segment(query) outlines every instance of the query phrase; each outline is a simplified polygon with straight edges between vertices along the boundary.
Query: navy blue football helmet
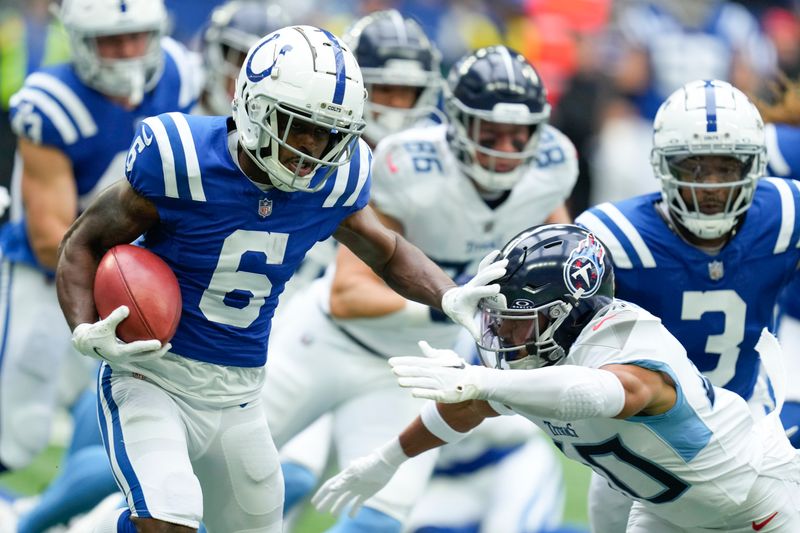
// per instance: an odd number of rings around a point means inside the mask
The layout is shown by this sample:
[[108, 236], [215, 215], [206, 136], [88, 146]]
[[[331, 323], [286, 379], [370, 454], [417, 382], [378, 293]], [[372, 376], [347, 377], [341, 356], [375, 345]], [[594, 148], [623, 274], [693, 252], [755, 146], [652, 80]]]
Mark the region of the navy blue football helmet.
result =
[[599, 310], [611, 303], [614, 293], [614, 275], [611, 261], [603, 245], [592, 233], [578, 226], [559, 224], [534, 226], [517, 235], [505, 246], [497, 260], [509, 259], [506, 275], [498, 280], [501, 292], [496, 296], [483, 299], [479, 305], [481, 320], [481, 338], [478, 344], [482, 361], [487, 366], [499, 368], [536, 368], [556, 364], [566, 356], [578, 335]]
[[[518, 182], [535, 158], [541, 129], [550, 117], [550, 106], [547, 101], [546, 91], [541, 78], [533, 66], [519, 53], [505, 46], [491, 46], [476, 50], [459, 60], [449, 71], [445, 92], [445, 108], [450, 124], [449, 138], [462, 170], [480, 186], [491, 191], [509, 190]], [[530, 136], [527, 142], [518, 152], [512, 153], [498, 151], [483, 145], [478, 141], [482, 121], [530, 126]], [[523, 163], [508, 171], [502, 172], [495, 169], [496, 159], [519, 159]], [[488, 156], [489, 164], [487, 168], [480, 164], [475, 156], [479, 153]]]
[[417, 88], [418, 92], [414, 106], [408, 110], [374, 103], [369, 95], [365, 107], [365, 118], [367, 125], [364, 135], [373, 145], [385, 136], [407, 128], [431, 115], [439, 113], [437, 106], [442, 86], [440, 54], [417, 22], [392, 9], [372, 13], [356, 21], [343, 36], [343, 41], [349, 45], [361, 69], [364, 82], [370, 95], [374, 85], [407, 86]]
[[264, 36], [278, 29], [290, 25], [290, 19], [285, 10], [278, 4], [252, 0], [231, 0], [216, 8], [212, 13], [208, 24], [203, 34], [203, 57], [206, 74], [203, 103], [213, 115], [231, 115], [231, 104], [233, 97], [233, 89], [244, 59], [251, 46]]

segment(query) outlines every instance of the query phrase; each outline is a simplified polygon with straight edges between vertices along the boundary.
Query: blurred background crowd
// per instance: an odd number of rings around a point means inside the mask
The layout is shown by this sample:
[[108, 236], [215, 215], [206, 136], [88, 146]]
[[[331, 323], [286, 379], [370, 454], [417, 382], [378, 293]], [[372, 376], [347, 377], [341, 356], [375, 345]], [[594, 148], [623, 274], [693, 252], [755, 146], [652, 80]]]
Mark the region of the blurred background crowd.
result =
[[[271, 0], [284, 6], [296, 22], [322, 26], [339, 35], [355, 19], [371, 11], [393, 7], [418, 20], [442, 51], [444, 71], [466, 51], [500, 42], [521, 51], [536, 67], [544, 79], [554, 111], [551, 122], [574, 141], [580, 156], [580, 177], [568, 205], [573, 215], [598, 202], [618, 199], [658, 189], [648, 161], [652, 119], [660, 102], [681, 84], [696, 78], [726, 79], [750, 95], [768, 99], [780, 72], [793, 79], [800, 75], [800, 0], [731, 2], [720, 0], [381, 0]], [[67, 38], [50, 13], [51, 0], [0, 0], [0, 185], [9, 186], [15, 142], [8, 124], [8, 101], [28, 73], [39, 67], [68, 59]], [[170, 13], [172, 36], [192, 46], [219, 0], [165, 0]], [[0, 190], [0, 208], [7, 199], [7, 190]]]

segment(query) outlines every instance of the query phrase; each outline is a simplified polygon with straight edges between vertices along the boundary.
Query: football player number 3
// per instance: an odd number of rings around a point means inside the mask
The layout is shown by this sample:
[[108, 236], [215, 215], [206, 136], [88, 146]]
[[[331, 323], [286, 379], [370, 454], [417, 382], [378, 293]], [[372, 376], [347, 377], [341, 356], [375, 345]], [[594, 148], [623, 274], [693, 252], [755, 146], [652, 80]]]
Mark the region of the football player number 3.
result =
[[734, 376], [736, 363], [740, 352], [739, 346], [744, 341], [745, 329], [746, 303], [734, 290], [717, 290], [715, 291], [687, 291], [683, 293], [683, 298], [681, 316], [681, 320], [699, 320], [706, 313], [724, 313], [724, 324], [723, 331], [719, 334], [709, 335], [707, 339], [705, 349], [707, 353], [719, 355], [719, 360], [715, 370], [703, 372], [714, 385], [722, 386], [729, 382]]
[[[271, 291], [272, 284], [266, 275], [238, 270], [242, 256], [249, 252], [263, 253], [266, 257], [266, 264], [282, 264], [284, 257], [289, 235], [284, 233], [272, 233], [257, 231], [238, 230], [225, 239], [216, 268], [208, 287], [204, 292], [199, 303], [200, 310], [208, 320], [235, 327], [248, 328], [257, 318], [260, 311]], [[234, 291], [249, 293], [249, 300], [245, 306], [232, 306], [225, 303], [226, 295]]]

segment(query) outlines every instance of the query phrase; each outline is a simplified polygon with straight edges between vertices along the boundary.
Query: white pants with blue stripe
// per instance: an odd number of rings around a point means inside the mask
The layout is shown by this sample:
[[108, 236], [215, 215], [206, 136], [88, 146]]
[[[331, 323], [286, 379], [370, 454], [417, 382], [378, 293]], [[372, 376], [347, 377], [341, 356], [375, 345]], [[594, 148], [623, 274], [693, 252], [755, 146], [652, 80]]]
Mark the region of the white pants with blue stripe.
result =
[[115, 476], [133, 515], [196, 528], [202, 520], [209, 533], [280, 533], [283, 501], [283, 481], [276, 450], [268, 428], [260, 399], [239, 405], [222, 406], [170, 392], [139, 373], [112, 369], [108, 364], [102, 364], [98, 379], [99, 405], [98, 414], [104, 443]]
[[71, 335], [58, 303], [53, 279], [42, 272], [27, 265], [3, 260], [0, 264], [0, 462], [12, 469], [18, 469], [28, 465], [48, 444], [53, 414], [58, 404], [59, 388], [62, 372], [67, 365], [83, 366], [84, 372], [70, 373], [71, 379], [81, 381], [73, 384], [80, 391], [91, 385], [93, 361], [81, 355], [71, 347]]

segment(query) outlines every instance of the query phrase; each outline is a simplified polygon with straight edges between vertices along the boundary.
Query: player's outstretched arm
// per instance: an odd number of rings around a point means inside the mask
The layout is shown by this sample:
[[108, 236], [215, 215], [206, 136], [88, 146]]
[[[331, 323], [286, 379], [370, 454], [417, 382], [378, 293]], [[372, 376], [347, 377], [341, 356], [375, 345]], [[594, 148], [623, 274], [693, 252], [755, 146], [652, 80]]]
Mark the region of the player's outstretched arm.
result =
[[466, 327], [475, 338], [479, 335], [473, 319], [478, 302], [482, 298], [499, 293], [499, 286], [493, 282], [505, 274], [506, 260], [495, 261], [498, 252], [493, 252], [482, 261], [477, 275], [465, 285], [460, 287], [418, 248], [397, 233], [387, 228], [380, 222], [372, 208], [368, 206], [346, 218], [333, 236], [349, 248], [378, 274], [391, 288], [404, 297], [444, 311], [456, 322]]
[[68, 230], [60, 246], [56, 277], [58, 299], [71, 330], [81, 323], [94, 323], [98, 317], [93, 298], [93, 283], [98, 264], [107, 250], [118, 244], [130, 243], [159, 221], [158, 212], [153, 204], [135, 192], [125, 179], [104, 190]]
[[346, 469], [324, 483], [311, 500], [313, 504], [319, 511], [337, 514], [350, 506], [349, 515], [354, 517], [364, 502], [381, 490], [391, 479], [399, 467], [408, 459], [449, 442], [455, 442], [466, 435], [470, 430], [480, 424], [483, 419], [498, 415], [486, 402], [470, 401], [456, 404], [437, 404], [432, 402], [426, 405], [422, 412], [401, 434], [370, 454], [351, 462]]

